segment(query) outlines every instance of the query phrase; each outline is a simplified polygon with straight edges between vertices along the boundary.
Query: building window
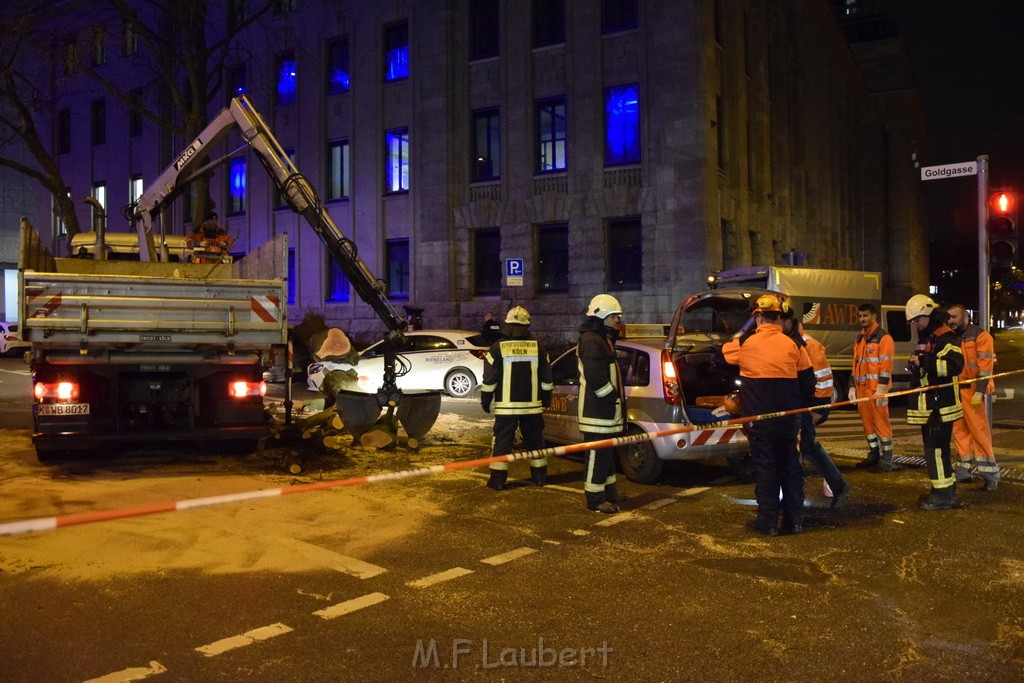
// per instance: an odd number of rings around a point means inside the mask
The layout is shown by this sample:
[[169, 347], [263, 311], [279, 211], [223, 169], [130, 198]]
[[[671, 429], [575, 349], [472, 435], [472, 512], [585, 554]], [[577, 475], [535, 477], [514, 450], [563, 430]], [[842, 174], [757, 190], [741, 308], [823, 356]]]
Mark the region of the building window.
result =
[[[91, 195], [99, 204], [102, 208], [104, 215], [106, 212], [107, 204], [106, 187], [105, 182], [94, 182], [91, 189]], [[96, 207], [91, 205], [91, 229], [96, 230], [100, 220], [98, 214]]]
[[293, 12], [296, 10], [297, 0], [275, 0], [274, 10], [275, 14], [284, 14]]
[[229, 163], [228, 186], [228, 209], [229, 215], [233, 215], [245, 213], [246, 207], [246, 188], [247, 184], [246, 169], [246, 158], [233, 158]]
[[469, 24], [470, 29], [469, 40], [469, 54], [470, 60], [485, 59], [499, 55], [499, 40], [500, 36], [498, 0], [471, 0]]
[[231, 67], [227, 70], [226, 79], [226, 90], [228, 99], [234, 98], [247, 92], [246, 64], [240, 64]]
[[565, 43], [565, 0], [533, 0], [533, 47], [541, 47]]
[[276, 68], [277, 80], [277, 85], [276, 104], [281, 105], [289, 105], [294, 103], [296, 98], [296, 83], [297, 77], [295, 56], [294, 52], [289, 52], [278, 56]]
[[[57, 217], [57, 228], [56, 232], [58, 237], [65, 237], [67, 234], [67, 228], [62, 215], [59, 211], [58, 206], [57, 196], [51, 193], [51, 214]], [[65, 187], [65, 197], [70, 200], [71, 195], [71, 191], [69, 187]]]
[[387, 284], [389, 298], [402, 299], [408, 299], [410, 287], [410, 265], [409, 242], [406, 238], [398, 240], [388, 240], [386, 250], [388, 279]]
[[141, 135], [143, 131], [143, 115], [141, 111], [143, 104], [143, 91], [140, 87], [130, 91], [129, 97], [132, 103], [129, 107], [128, 112], [128, 131], [130, 137], [136, 137]]
[[93, 66], [100, 66], [106, 64], [106, 58], [107, 36], [105, 30], [98, 29], [93, 32], [92, 37], [91, 62]]
[[63, 41], [61, 52], [61, 77], [67, 77], [72, 75], [76, 72], [77, 66], [77, 46], [74, 36], [68, 36]]
[[327, 258], [328, 285], [326, 301], [330, 302], [341, 303], [350, 301], [350, 286], [349, 281], [341, 266], [329, 252]]
[[606, 269], [609, 278], [608, 287], [610, 291], [639, 290], [643, 286], [642, 231], [641, 219], [637, 217], [611, 220], [608, 225], [608, 251]]
[[474, 267], [473, 274], [474, 296], [490, 296], [500, 294], [501, 289], [502, 271], [500, 257], [501, 241], [499, 228], [484, 228], [473, 231], [473, 261]]
[[607, 33], [635, 29], [638, 25], [638, 0], [602, 0], [602, 32]]
[[537, 104], [536, 117], [537, 151], [537, 172], [542, 172], [562, 171], [566, 169], [566, 153], [567, 133], [566, 102], [564, 97], [540, 100]]
[[329, 41], [327, 47], [327, 67], [326, 72], [327, 84], [327, 94], [331, 95], [349, 91], [350, 84], [349, 43], [347, 36]]
[[138, 34], [134, 22], [127, 21], [123, 23], [122, 32], [122, 55], [128, 57], [138, 55]]
[[490, 109], [473, 113], [473, 135], [471, 164], [473, 181], [481, 181], [494, 180], [500, 178], [500, 125], [499, 113], [497, 109]]
[[386, 81], [398, 80], [407, 78], [409, 74], [409, 54], [408, 25], [405, 21], [384, 27], [384, 72]]
[[536, 288], [539, 293], [563, 293], [568, 291], [569, 254], [568, 241], [568, 224], [564, 222], [537, 226], [536, 235], [536, 261], [537, 265], [536, 280]]
[[71, 112], [70, 108], [62, 108], [58, 111], [57, 122], [57, 154], [65, 154], [71, 152]]
[[349, 143], [347, 139], [329, 141], [327, 177], [327, 197], [328, 201], [347, 199], [350, 193], [349, 176]]
[[385, 169], [385, 192], [389, 194], [409, 191], [409, 134], [407, 128], [391, 130], [386, 132]]
[[295, 248], [288, 248], [288, 267], [287, 300], [288, 304], [292, 305], [296, 303], [297, 277], [297, 269]]
[[[286, 198], [286, 194], [279, 189], [276, 183], [274, 183], [274, 210], [289, 209], [290, 207]], [[285, 154], [290, 161], [293, 167], [295, 167], [297, 162], [294, 148], [286, 148], [284, 150]]]
[[143, 178], [141, 174], [134, 174], [130, 176], [129, 191], [129, 200], [132, 205], [136, 204], [144, 191]]
[[106, 140], [105, 98], [100, 98], [92, 101], [91, 108], [91, 141], [93, 146], [105, 144]]
[[640, 150], [640, 134], [638, 85], [633, 84], [605, 89], [605, 162], [608, 166], [639, 163], [641, 159]]

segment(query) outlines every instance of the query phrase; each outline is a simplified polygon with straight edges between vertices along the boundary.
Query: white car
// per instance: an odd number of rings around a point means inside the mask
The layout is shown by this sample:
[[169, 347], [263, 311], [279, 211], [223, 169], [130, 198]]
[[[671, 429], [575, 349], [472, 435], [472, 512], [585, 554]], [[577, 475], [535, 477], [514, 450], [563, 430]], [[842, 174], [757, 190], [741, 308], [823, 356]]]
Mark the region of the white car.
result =
[[5, 356], [17, 356], [30, 348], [30, 344], [19, 339], [17, 322], [10, 322], [0, 321], [0, 355]]
[[[477, 332], [462, 330], [422, 330], [405, 333], [405, 341], [398, 343], [397, 386], [404, 391], [444, 391], [450, 396], [458, 398], [467, 396], [481, 383], [484, 370], [484, 359], [489, 348]], [[378, 342], [361, 352], [358, 363], [352, 365], [327, 361], [309, 364], [307, 379], [308, 389], [318, 392], [325, 376], [330, 370], [355, 370], [358, 374], [358, 385], [360, 392], [375, 393], [383, 382], [384, 363], [382, 342]]]

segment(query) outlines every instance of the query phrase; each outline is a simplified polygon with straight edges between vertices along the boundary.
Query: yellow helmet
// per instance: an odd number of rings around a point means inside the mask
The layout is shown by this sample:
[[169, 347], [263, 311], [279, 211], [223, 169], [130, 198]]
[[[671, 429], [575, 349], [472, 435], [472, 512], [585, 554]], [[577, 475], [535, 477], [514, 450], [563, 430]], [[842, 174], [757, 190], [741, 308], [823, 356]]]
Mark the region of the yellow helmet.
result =
[[509, 310], [505, 320], [506, 324], [530, 325], [530, 314], [526, 309], [520, 306], [517, 306]]
[[918, 317], [927, 316], [935, 309], [939, 306], [927, 295], [918, 294], [911, 297], [906, 303], [905, 310], [906, 320], [910, 321]]

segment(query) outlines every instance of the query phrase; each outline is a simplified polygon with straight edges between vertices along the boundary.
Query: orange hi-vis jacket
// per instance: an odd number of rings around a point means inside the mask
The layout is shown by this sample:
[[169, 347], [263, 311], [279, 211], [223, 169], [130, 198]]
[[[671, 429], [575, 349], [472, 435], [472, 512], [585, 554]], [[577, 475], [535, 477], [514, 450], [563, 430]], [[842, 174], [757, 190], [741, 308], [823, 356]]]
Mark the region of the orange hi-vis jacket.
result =
[[996, 359], [994, 351], [994, 340], [990, 334], [975, 324], [967, 324], [964, 329], [962, 335], [958, 335], [964, 360], [964, 369], [957, 378], [961, 385], [961, 390], [968, 391], [973, 395], [974, 391], [980, 391], [987, 395], [994, 391], [994, 381], [989, 379], [993, 373]]
[[855, 344], [853, 355], [852, 379], [861, 395], [873, 393], [879, 385], [890, 386], [893, 366], [894, 344], [892, 336], [882, 329], [876, 321], [866, 332], [859, 335]]
[[806, 345], [806, 349], [810, 360], [815, 379], [814, 394], [815, 399], [831, 399], [833, 394], [833, 375], [830, 364], [827, 359], [825, 347], [819, 342], [801, 331], [801, 335]]

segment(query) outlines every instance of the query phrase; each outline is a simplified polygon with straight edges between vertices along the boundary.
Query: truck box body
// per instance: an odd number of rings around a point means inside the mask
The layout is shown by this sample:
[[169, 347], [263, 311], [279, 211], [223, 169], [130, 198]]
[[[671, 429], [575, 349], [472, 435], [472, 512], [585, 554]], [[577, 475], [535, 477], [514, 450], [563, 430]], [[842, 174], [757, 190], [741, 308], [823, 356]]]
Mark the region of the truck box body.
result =
[[[265, 432], [260, 383], [272, 349], [287, 342], [287, 238], [284, 234], [233, 264], [209, 264], [54, 258], [31, 227], [23, 225], [19, 269], [19, 307], [22, 339], [31, 344], [35, 405], [35, 441], [40, 457], [60, 451], [94, 447], [108, 440], [239, 438], [254, 440]], [[61, 381], [71, 385], [70, 395], [58, 396]]]

